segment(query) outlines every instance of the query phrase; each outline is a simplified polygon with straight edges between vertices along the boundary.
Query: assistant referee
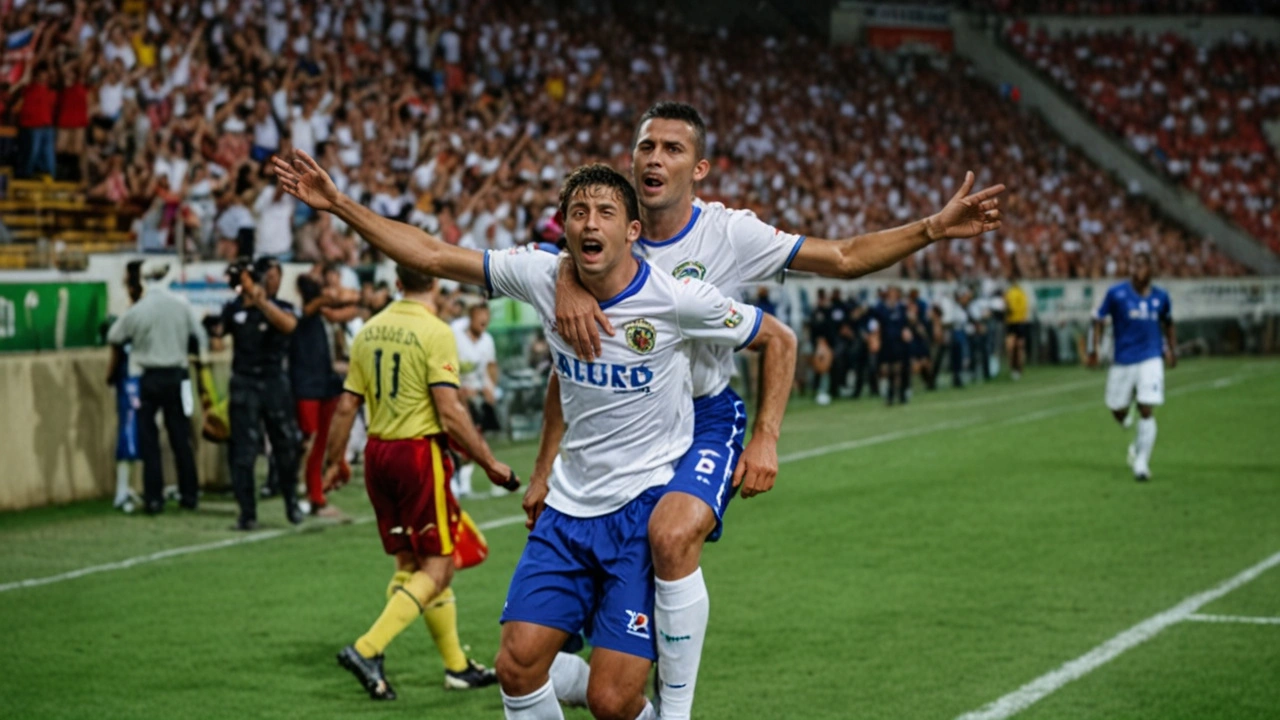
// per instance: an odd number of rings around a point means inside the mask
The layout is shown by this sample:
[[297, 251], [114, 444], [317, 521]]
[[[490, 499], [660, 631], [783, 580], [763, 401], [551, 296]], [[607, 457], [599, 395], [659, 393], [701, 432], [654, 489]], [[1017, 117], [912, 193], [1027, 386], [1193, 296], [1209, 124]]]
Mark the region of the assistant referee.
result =
[[162, 411], [177, 469], [181, 507], [195, 509], [198, 503], [198, 481], [191, 439], [190, 415], [193, 407], [189, 378], [188, 357], [191, 338], [196, 339], [201, 362], [207, 357], [208, 335], [185, 299], [157, 286], [144, 287], [144, 281], [161, 279], [168, 273], [168, 265], [144, 265], [144, 261], [131, 261], [126, 267], [125, 283], [131, 291], [143, 295], [109, 330], [108, 341], [113, 349], [109, 377], [113, 377], [123, 355], [123, 345], [131, 343], [130, 362], [141, 368], [139, 411], [137, 417], [140, 453], [144, 464], [144, 509], [147, 514], [158, 514], [164, 510], [163, 483], [156, 413]]

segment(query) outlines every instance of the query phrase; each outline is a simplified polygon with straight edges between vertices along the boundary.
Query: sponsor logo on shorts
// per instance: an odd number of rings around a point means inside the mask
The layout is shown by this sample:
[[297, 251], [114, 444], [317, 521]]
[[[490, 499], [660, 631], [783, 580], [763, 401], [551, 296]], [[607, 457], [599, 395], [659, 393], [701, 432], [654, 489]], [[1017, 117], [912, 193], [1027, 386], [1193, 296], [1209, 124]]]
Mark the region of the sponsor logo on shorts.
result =
[[647, 354], [654, 349], [656, 342], [656, 330], [651, 323], [643, 319], [637, 319], [624, 324], [624, 336], [629, 347], [639, 354]]
[[647, 640], [651, 639], [650, 624], [650, 618], [646, 613], [629, 610], [625, 610], [629, 618], [627, 625], [626, 632], [631, 635], [639, 637]]

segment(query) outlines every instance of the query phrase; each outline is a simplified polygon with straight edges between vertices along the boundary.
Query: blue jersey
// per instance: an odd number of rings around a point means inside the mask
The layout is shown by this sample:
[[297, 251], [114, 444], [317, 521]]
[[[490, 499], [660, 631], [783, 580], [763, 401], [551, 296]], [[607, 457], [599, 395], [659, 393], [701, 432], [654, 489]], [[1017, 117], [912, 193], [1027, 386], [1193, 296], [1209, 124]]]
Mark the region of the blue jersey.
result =
[[1095, 314], [1095, 318], [1100, 320], [1110, 317], [1112, 321], [1115, 351], [1114, 362], [1121, 365], [1134, 364], [1163, 356], [1162, 322], [1171, 319], [1171, 302], [1167, 293], [1161, 288], [1152, 286], [1146, 295], [1139, 295], [1131, 283], [1127, 281], [1110, 288]]
[[901, 301], [891, 305], [884, 302], [879, 303], [872, 309], [872, 315], [876, 320], [879, 326], [881, 334], [881, 342], [886, 345], [901, 346], [903, 331], [907, 325], [907, 313], [905, 304]]

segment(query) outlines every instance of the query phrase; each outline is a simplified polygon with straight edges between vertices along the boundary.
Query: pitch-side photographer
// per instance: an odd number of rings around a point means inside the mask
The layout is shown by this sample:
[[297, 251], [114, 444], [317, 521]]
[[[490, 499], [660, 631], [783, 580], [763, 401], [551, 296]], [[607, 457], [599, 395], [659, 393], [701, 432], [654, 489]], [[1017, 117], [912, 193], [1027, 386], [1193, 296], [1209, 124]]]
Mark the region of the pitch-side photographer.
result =
[[239, 290], [238, 297], [224, 306], [221, 316], [220, 332], [233, 338], [233, 355], [229, 413], [231, 478], [240, 513], [236, 529], [251, 530], [257, 527], [254, 469], [256, 457], [262, 446], [262, 434], [264, 427], [270, 442], [273, 463], [282, 479], [280, 486], [287, 518], [293, 524], [300, 524], [304, 518], [297, 505], [296, 490], [300, 438], [285, 360], [289, 352], [290, 338], [298, 323], [293, 305], [276, 298], [281, 283], [282, 269], [275, 259], [267, 257], [252, 263], [235, 263], [228, 270], [230, 283]]

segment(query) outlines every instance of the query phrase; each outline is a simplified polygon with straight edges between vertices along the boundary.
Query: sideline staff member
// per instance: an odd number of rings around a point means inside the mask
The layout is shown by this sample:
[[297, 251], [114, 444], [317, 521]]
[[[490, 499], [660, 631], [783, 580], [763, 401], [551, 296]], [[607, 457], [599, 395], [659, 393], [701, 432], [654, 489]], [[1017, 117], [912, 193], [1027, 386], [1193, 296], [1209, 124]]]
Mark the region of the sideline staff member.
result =
[[191, 441], [191, 389], [189, 381], [188, 354], [191, 337], [196, 338], [201, 361], [207, 357], [208, 336], [186, 300], [160, 287], [143, 288], [143, 279], [158, 280], [167, 275], [168, 265], [150, 266], [144, 274], [142, 260], [128, 262], [125, 281], [131, 296], [142, 296], [110, 329], [107, 341], [114, 347], [108, 378], [114, 378], [123, 357], [123, 345], [131, 342], [131, 361], [143, 370], [138, 388], [140, 403], [137, 417], [139, 446], [144, 465], [144, 509], [147, 514], [158, 514], [164, 510], [163, 478], [156, 413], [162, 411], [177, 469], [181, 507], [195, 509], [198, 503], [198, 481]]
[[290, 349], [290, 336], [298, 324], [292, 304], [276, 298], [282, 279], [281, 265], [274, 258], [262, 257], [253, 263], [252, 268], [233, 265], [231, 270], [239, 270], [230, 280], [239, 286], [239, 296], [225, 305], [221, 316], [220, 335], [230, 335], [234, 342], [230, 394], [230, 457], [232, 484], [240, 512], [235, 529], [252, 531], [257, 525], [254, 473], [256, 457], [262, 446], [262, 434], [264, 425], [271, 445], [272, 460], [281, 480], [280, 487], [288, 520], [294, 524], [302, 523], [303, 517], [297, 505], [296, 492], [299, 456], [299, 434], [289, 380], [283, 363]]

